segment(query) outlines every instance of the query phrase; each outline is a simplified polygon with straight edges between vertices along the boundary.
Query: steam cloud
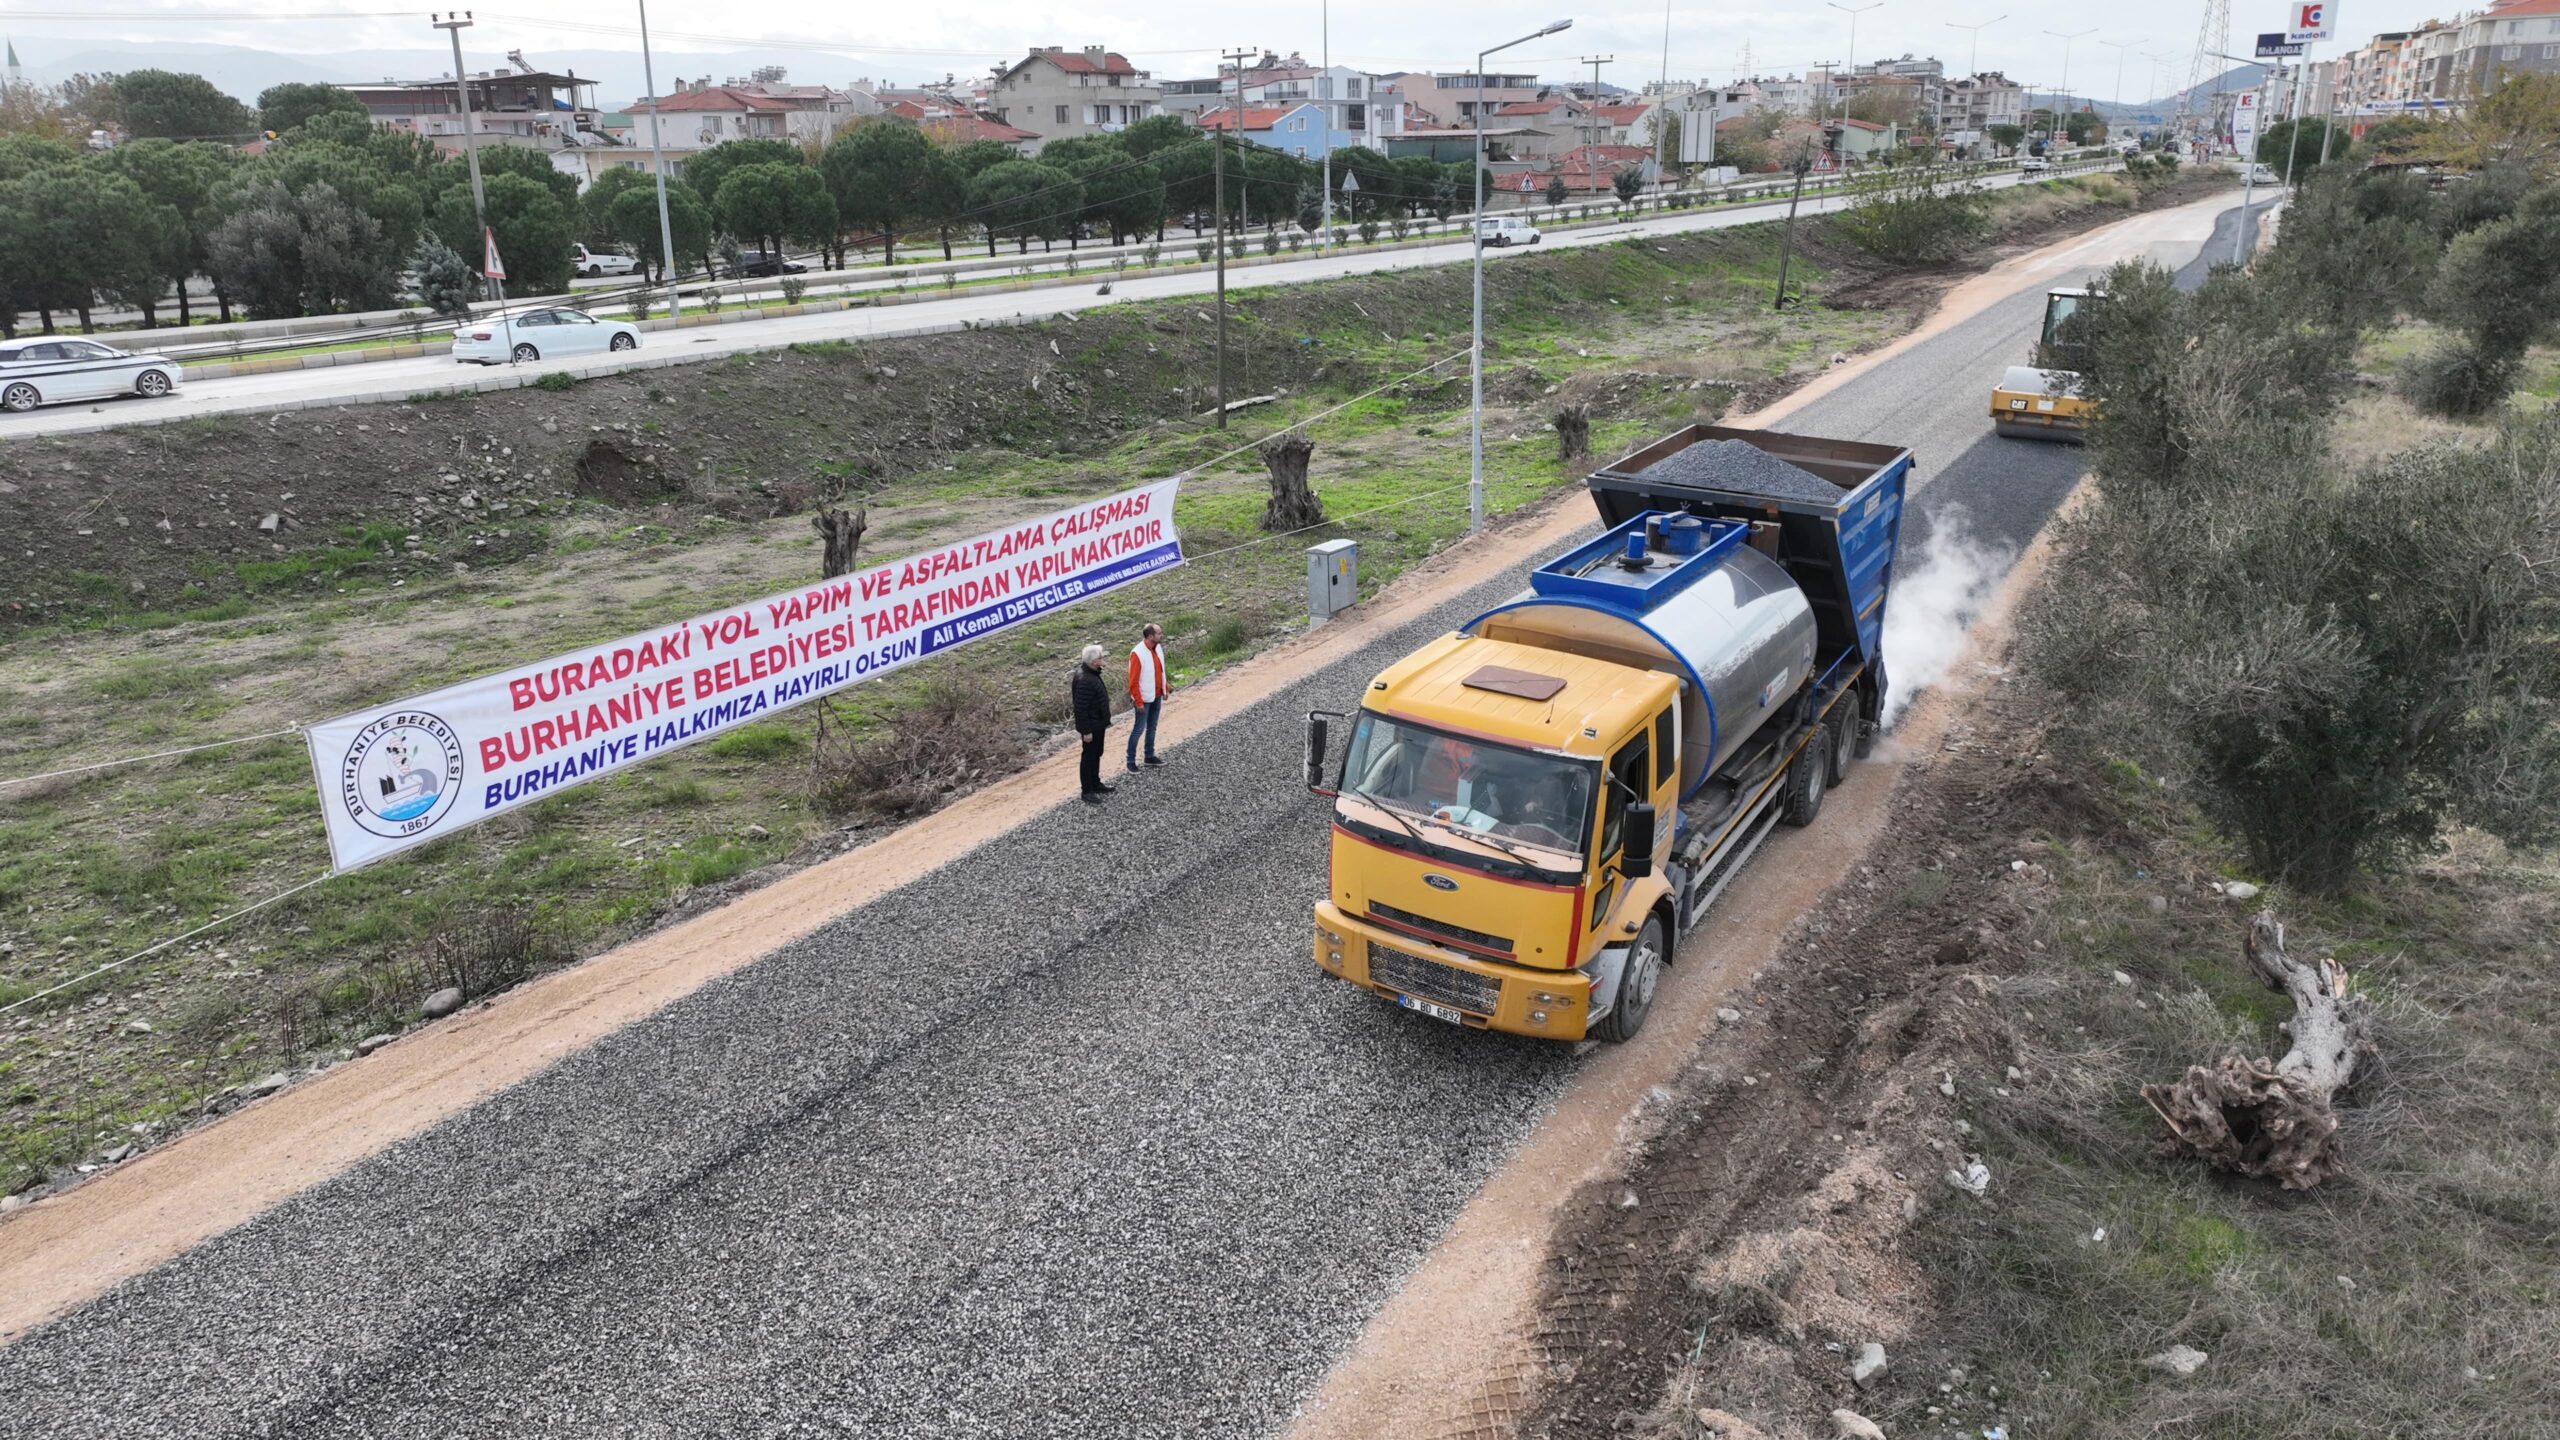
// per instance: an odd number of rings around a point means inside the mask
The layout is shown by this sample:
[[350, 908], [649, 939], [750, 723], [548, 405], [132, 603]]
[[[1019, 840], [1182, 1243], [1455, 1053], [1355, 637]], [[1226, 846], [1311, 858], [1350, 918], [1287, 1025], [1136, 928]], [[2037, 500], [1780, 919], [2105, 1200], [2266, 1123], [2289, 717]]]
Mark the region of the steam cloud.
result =
[[1953, 507], [1935, 520], [1919, 558], [1894, 582], [1889, 598], [1883, 645], [1891, 681], [1881, 722], [1891, 728], [1918, 696], [1942, 680], [1962, 650], [1967, 629], [2014, 560], [2014, 551], [1975, 540], [1965, 511]]

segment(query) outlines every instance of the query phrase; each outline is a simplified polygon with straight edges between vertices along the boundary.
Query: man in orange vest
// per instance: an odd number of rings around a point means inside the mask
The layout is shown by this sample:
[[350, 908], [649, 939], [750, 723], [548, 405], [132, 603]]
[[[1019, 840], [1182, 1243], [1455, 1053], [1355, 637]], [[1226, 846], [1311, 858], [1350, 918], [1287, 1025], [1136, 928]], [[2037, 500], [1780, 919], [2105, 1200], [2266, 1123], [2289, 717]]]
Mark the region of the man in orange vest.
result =
[[1144, 764], [1155, 767], [1162, 763], [1155, 754], [1155, 735], [1160, 709], [1170, 684], [1163, 655], [1160, 626], [1150, 622], [1143, 627], [1140, 640], [1130, 654], [1127, 671], [1127, 688], [1132, 707], [1131, 727], [1126, 750], [1126, 768], [1134, 774], [1140, 763], [1140, 740], [1144, 737]]

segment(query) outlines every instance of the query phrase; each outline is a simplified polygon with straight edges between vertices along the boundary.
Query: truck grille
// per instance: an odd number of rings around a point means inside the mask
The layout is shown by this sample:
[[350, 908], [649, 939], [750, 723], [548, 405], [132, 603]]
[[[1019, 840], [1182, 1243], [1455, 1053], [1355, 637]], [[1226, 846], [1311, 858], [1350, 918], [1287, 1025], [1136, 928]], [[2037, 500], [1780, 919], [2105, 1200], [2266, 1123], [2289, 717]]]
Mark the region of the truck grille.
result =
[[1372, 901], [1369, 908], [1372, 915], [1401, 925], [1435, 934], [1479, 948], [1507, 954], [1513, 952], [1513, 942], [1505, 938], [1422, 916], [1388, 905]]
[[1479, 1014], [1491, 1015], [1498, 1009], [1500, 986], [1493, 980], [1374, 942], [1368, 948], [1370, 979], [1393, 989]]

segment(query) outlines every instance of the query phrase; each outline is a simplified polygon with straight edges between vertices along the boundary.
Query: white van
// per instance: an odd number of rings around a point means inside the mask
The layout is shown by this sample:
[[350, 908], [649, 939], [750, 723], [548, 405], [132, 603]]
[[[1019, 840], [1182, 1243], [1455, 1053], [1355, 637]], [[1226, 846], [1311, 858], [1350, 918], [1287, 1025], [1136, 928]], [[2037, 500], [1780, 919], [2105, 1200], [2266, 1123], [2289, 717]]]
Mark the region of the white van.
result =
[[1516, 216], [1486, 216], [1477, 221], [1477, 232], [1483, 245], [1505, 247], [1517, 244], [1536, 244], [1541, 242], [1541, 233], [1524, 218]]

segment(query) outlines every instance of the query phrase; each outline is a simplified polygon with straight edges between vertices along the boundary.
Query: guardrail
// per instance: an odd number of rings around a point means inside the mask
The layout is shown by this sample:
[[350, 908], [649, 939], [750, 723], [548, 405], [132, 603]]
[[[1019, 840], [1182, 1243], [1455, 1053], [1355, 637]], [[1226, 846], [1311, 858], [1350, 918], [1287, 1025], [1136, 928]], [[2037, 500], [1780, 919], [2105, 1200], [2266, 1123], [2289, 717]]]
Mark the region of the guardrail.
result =
[[[1108, 262], [1142, 257], [1147, 249], [1195, 248], [1212, 242], [1199, 240], [1102, 247], [1036, 257], [1000, 257], [924, 264], [856, 290], [782, 306], [753, 303], [759, 292], [780, 298], [781, 283], [698, 282], [686, 294], [718, 288], [724, 306], [628, 322], [644, 332], [756, 321], [857, 308], [879, 308], [947, 299], [955, 288], [946, 283], [966, 274], [1015, 269], [1024, 277], [1006, 284], [971, 284], [971, 294], [996, 294], [1131, 278], [1128, 269]], [[1643, 196], [1647, 209], [1631, 212], [1611, 201], [1489, 212], [1521, 216], [1567, 231], [1636, 222], [1694, 211], [1781, 203], [1793, 189], [1792, 176], [1776, 180]], [[328, 368], [450, 353], [449, 337], [295, 356], [189, 361], [179, 354], [185, 378], [192, 381]], [[1369, 254], [1434, 247], [1466, 239], [1471, 216], [1446, 221], [1449, 231], [1266, 253], [1229, 254], [1229, 270], [1303, 261], [1352, 251]], [[1839, 193], [1857, 176], [1807, 183], [1805, 198], [1820, 199]], [[1189, 257], [1147, 267], [1141, 275], [1194, 271], [1211, 262]], [[2056, 179], [2104, 168], [2105, 161], [2061, 161], [2045, 178]], [[877, 276], [878, 266], [792, 277], [814, 285], [833, 277]], [[2017, 169], [2014, 160], [1970, 166], [1970, 175], [1983, 178]], [[1559, 211], [1595, 208], [1610, 202], [1609, 213], [1559, 220]], [[948, 277], [943, 287], [920, 286], [914, 281]], [[509, 302], [511, 307], [559, 302], [535, 299]], [[396, 312], [413, 326], [417, 312]], [[455, 322], [427, 322], [436, 328]]]

